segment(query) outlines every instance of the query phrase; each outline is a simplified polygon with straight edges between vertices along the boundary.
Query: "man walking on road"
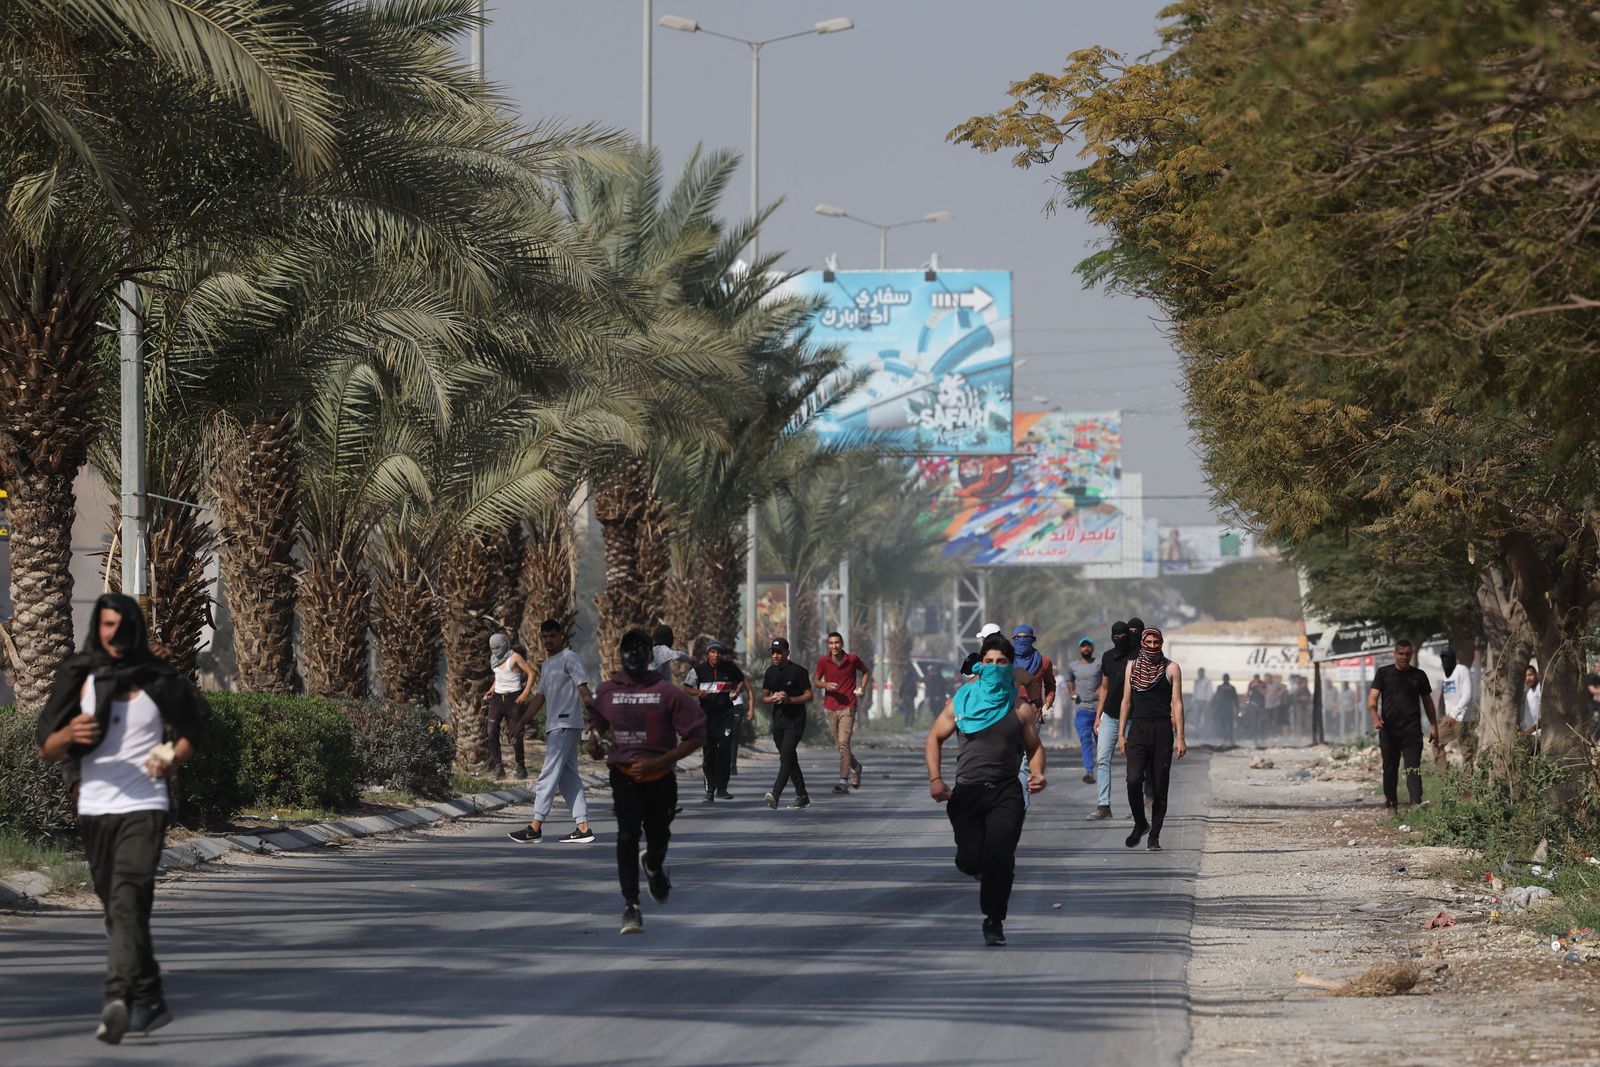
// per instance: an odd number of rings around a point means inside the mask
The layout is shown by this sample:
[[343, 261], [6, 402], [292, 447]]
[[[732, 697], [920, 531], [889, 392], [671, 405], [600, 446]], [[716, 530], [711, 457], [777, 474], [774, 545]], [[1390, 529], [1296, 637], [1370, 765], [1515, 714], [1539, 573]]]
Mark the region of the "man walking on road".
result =
[[1083, 781], [1087, 783], [1097, 782], [1095, 770], [1098, 757], [1098, 745], [1096, 729], [1097, 707], [1102, 678], [1100, 663], [1095, 659], [1092, 639], [1086, 636], [1081, 638], [1078, 647], [1078, 659], [1070, 665], [1065, 672], [1068, 691], [1075, 707], [1074, 724], [1080, 743], [1084, 770]]
[[[1137, 658], [1127, 663], [1121, 704], [1122, 714], [1119, 726], [1119, 748], [1127, 757], [1127, 793], [1136, 824], [1124, 843], [1131, 849], [1148, 832], [1147, 851], [1161, 851], [1160, 836], [1167, 808], [1171, 766], [1174, 753], [1181, 759], [1186, 754], [1180, 665], [1163, 656], [1164, 637], [1159, 629], [1149, 626], [1141, 631], [1141, 649]], [[1151, 798], [1151, 812], [1148, 823], [1145, 819], [1142, 800], [1148, 785]]]
[[494, 682], [484, 696], [487, 714], [491, 777], [500, 778], [503, 773], [503, 759], [501, 742], [501, 724], [505, 723], [515, 758], [515, 775], [519, 780], [528, 777], [525, 762], [524, 735], [520, 707], [529, 701], [533, 690], [535, 673], [524, 657], [514, 648], [506, 634], [495, 633], [489, 637], [490, 662]]
[[1442, 772], [1453, 756], [1456, 763], [1469, 762], [1473, 756], [1472, 715], [1472, 685], [1470, 669], [1459, 663], [1453, 647], [1445, 647], [1440, 654], [1442, 673], [1440, 689], [1441, 716], [1438, 722], [1437, 742], [1434, 748], [1435, 767]]
[[[598, 759], [603, 754], [598, 734], [611, 734], [610, 752], [605, 754], [617, 820], [617, 854], [619, 881], [625, 905], [620, 934], [643, 933], [644, 921], [639, 905], [639, 873], [642, 860], [650, 896], [658, 905], [667, 902], [672, 886], [665, 863], [677, 794], [676, 764], [705, 743], [706, 721], [697, 701], [651, 668], [652, 648], [650, 635], [639, 628], [625, 632], [619, 647], [622, 669], [600, 684], [598, 694], [590, 708], [589, 721], [595, 732], [590, 741], [590, 755]], [[640, 852], [641, 836], [646, 846]]]
[[870, 670], [854, 653], [845, 653], [843, 636], [836, 631], [827, 634], [827, 653], [817, 661], [814, 673], [816, 683], [814, 687], [824, 690], [824, 705], [831, 734], [840, 756], [840, 779], [832, 792], [842, 794], [860, 786], [862, 768], [851, 749], [859, 693], [870, 687]]
[[1024, 624], [1015, 627], [1012, 639], [1015, 658], [1014, 665], [1030, 674], [1033, 678], [1020, 688], [1019, 697], [1034, 706], [1036, 717], [1036, 724], [1045, 722], [1054, 708], [1056, 696], [1056, 678], [1052, 661], [1036, 648], [1036, 633], [1031, 625]]
[[520, 843], [539, 843], [542, 839], [542, 825], [550, 813], [556, 791], [560, 791], [577, 826], [573, 832], [559, 840], [563, 843], [591, 843], [596, 839], [587, 819], [587, 798], [579, 770], [579, 745], [584, 719], [584, 707], [593, 701], [584, 667], [576, 653], [567, 644], [566, 634], [557, 619], [546, 619], [540, 626], [540, 640], [548, 656], [541, 667], [538, 689], [522, 719], [530, 720], [543, 709], [546, 713], [546, 751], [535, 788], [534, 817], [526, 828], [507, 835]]
[[[732, 752], [736, 746], [739, 725], [734, 696], [749, 687], [743, 672], [727, 657], [727, 648], [714, 640], [707, 647], [704, 660], [690, 669], [685, 681], [685, 689], [697, 696], [706, 720], [706, 740], [703, 765], [705, 788], [704, 803], [712, 803], [716, 799], [733, 800], [728, 788]], [[753, 709], [747, 713], [753, 718]]]
[[1391, 813], [1398, 810], [1398, 771], [1403, 756], [1406, 772], [1406, 783], [1410, 805], [1421, 804], [1423, 797], [1420, 763], [1423, 742], [1420, 711], [1425, 710], [1434, 744], [1438, 739], [1436, 715], [1427, 674], [1413, 665], [1415, 650], [1411, 641], [1402, 639], [1395, 645], [1394, 664], [1381, 667], [1374, 674], [1368, 698], [1368, 709], [1379, 738], [1385, 803]]
[[1101, 678], [1094, 724], [1096, 743], [1095, 781], [1097, 788], [1097, 808], [1085, 818], [1091, 820], [1101, 820], [1113, 817], [1110, 805], [1112, 755], [1116, 751], [1126, 666], [1132, 646], [1129, 625], [1119, 619], [1111, 627], [1112, 647], [1103, 654], [1100, 662]]
[[1227, 746], [1234, 745], [1234, 727], [1239, 701], [1237, 690], [1231, 683], [1230, 675], [1226, 673], [1222, 676], [1222, 682], [1213, 695], [1209, 712], [1214, 722], [1214, 729], [1220, 743]]
[[773, 737], [779, 751], [780, 765], [773, 789], [764, 796], [769, 808], [777, 808], [785, 788], [793, 780], [796, 800], [790, 806], [797, 810], [811, 806], [797, 754], [798, 746], [803, 738], [807, 715], [806, 705], [814, 698], [807, 671], [789, 660], [790, 645], [787, 639], [779, 637], [771, 641], [770, 648], [772, 665], [764, 673], [762, 702], [770, 706], [773, 719]]

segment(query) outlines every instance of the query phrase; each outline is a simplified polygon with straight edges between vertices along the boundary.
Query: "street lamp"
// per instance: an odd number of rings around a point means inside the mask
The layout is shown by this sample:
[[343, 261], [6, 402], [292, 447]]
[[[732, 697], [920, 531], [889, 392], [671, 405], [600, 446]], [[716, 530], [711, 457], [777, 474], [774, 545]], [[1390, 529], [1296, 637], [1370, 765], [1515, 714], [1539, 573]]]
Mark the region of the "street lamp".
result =
[[826, 204], [819, 204], [814, 209], [816, 214], [830, 218], [848, 219], [878, 229], [880, 238], [880, 270], [887, 269], [887, 254], [888, 234], [890, 230], [910, 225], [945, 222], [954, 218], [950, 211], [934, 211], [917, 218], [890, 224], [881, 224], [852, 215], [840, 208]]
[[[841, 17], [818, 22], [810, 29], [759, 40], [753, 40], [706, 29], [695, 20], [665, 14], [657, 24], [666, 29], [689, 33], [701, 33], [742, 44], [749, 48], [751, 56], [751, 87], [750, 213], [753, 221], [760, 212], [759, 181], [760, 56], [762, 48], [771, 43], [800, 37], [844, 32], [853, 28], [853, 22], [849, 18]], [[752, 505], [747, 516], [749, 547], [747, 554], [746, 587], [744, 610], [747, 640], [746, 654], [752, 661], [757, 649], [755, 607], [755, 588], [757, 580], [757, 509]], [[759, 229], [752, 231], [751, 248], [751, 267], [755, 270], [759, 259]]]
[[[750, 49], [752, 65], [751, 76], [752, 94], [751, 119], [750, 190], [750, 207], [752, 219], [759, 213], [759, 109], [760, 93], [759, 78], [761, 49], [766, 45], [780, 41], [814, 35], [825, 35], [853, 29], [853, 23], [849, 18], [841, 17], [817, 22], [809, 29], [758, 40], [748, 39], [707, 29], [695, 20], [669, 15], [660, 18], [658, 25], [667, 29], [690, 33], [700, 33], [745, 45]], [[752, 235], [751, 258], [753, 266], [759, 257], [759, 231]]]

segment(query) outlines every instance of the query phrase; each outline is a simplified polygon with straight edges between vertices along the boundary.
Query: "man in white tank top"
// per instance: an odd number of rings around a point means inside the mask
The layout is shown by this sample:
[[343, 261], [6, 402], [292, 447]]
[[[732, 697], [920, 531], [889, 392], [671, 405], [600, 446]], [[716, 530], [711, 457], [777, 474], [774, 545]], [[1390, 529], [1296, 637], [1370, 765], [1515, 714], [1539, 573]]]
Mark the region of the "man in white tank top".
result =
[[[149, 930], [155, 882], [170, 806], [168, 783], [195, 752], [195, 741], [209, 709], [190, 681], [152, 651], [138, 602], [119, 594], [106, 594], [96, 602], [84, 651], [68, 658], [58, 670], [53, 694], [40, 716], [36, 734], [39, 758], [45, 762], [74, 761], [81, 776], [76, 810], [95, 890], [103, 905], [109, 945], [104, 997], [97, 1039], [117, 1045], [126, 1033], [147, 1034], [171, 1021]], [[163, 740], [170, 727], [176, 741]]]
[[484, 696], [488, 729], [488, 742], [491, 776], [499, 778], [503, 772], [501, 725], [505, 722], [515, 761], [515, 776], [520, 779], [527, 777], [525, 762], [524, 733], [521, 710], [528, 702], [533, 690], [534, 672], [524, 657], [512, 647], [507, 635], [496, 633], [489, 638], [490, 660], [493, 682]]

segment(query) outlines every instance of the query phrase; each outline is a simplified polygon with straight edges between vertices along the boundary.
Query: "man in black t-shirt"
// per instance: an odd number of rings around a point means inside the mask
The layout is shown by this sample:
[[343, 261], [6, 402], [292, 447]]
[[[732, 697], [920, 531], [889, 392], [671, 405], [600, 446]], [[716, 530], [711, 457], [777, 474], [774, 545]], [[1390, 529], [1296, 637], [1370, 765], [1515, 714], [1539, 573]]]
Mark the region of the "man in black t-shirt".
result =
[[1111, 626], [1111, 646], [1101, 657], [1101, 680], [1093, 728], [1096, 739], [1095, 779], [1097, 788], [1097, 808], [1085, 818], [1091, 820], [1108, 819], [1113, 816], [1110, 805], [1111, 785], [1111, 758], [1115, 748], [1127, 663], [1130, 651], [1136, 656], [1128, 623], [1118, 620]]
[[[705, 788], [704, 803], [710, 803], [717, 799], [733, 799], [728, 790], [732, 756], [737, 744], [738, 712], [733, 702], [734, 696], [747, 686], [744, 674], [728, 656], [728, 648], [714, 640], [707, 647], [704, 659], [691, 668], [685, 679], [684, 688], [698, 697], [707, 722], [707, 739], [704, 752], [703, 771]], [[748, 713], [753, 718], [752, 707]]]
[[773, 718], [773, 736], [780, 754], [780, 764], [775, 785], [764, 797], [769, 808], [776, 808], [785, 788], [792, 779], [795, 789], [795, 800], [791, 807], [797, 809], [809, 807], [810, 803], [803, 776], [798, 762], [797, 749], [805, 730], [808, 704], [813, 697], [809, 673], [789, 659], [790, 645], [786, 638], [772, 639], [770, 646], [772, 664], [764, 675], [762, 702], [770, 707]]
[[1374, 674], [1368, 699], [1368, 707], [1381, 749], [1385, 803], [1391, 812], [1398, 810], [1397, 788], [1400, 761], [1404, 758], [1409, 804], [1421, 804], [1423, 797], [1420, 770], [1422, 745], [1421, 712], [1425, 710], [1430, 726], [1430, 736], [1437, 743], [1437, 719], [1431, 693], [1431, 685], [1425, 672], [1414, 666], [1415, 647], [1408, 639], [1395, 643], [1394, 664], [1379, 668]]

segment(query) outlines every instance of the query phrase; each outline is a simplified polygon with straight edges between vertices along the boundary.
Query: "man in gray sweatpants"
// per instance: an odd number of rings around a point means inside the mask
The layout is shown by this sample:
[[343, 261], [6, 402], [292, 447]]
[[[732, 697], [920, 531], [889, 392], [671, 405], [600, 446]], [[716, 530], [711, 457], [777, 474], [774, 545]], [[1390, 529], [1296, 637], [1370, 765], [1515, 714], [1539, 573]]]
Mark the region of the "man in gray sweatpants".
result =
[[531, 699], [523, 722], [546, 710], [546, 751], [535, 789], [534, 816], [528, 827], [507, 835], [521, 843], [539, 843], [542, 839], [542, 824], [549, 814], [558, 789], [576, 822], [576, 830], [559, 840], [563, 843], [590, 843], [596, 840], [587, 818], [587, 799], [579, 771], [579, 744], [584, 724], [586, 706], [594, 701], [581, 660], [569, 646], [559, 621], [548, 619], [541, 624], [540, 640], [548, 656], [540, 667], [538, 691]]

